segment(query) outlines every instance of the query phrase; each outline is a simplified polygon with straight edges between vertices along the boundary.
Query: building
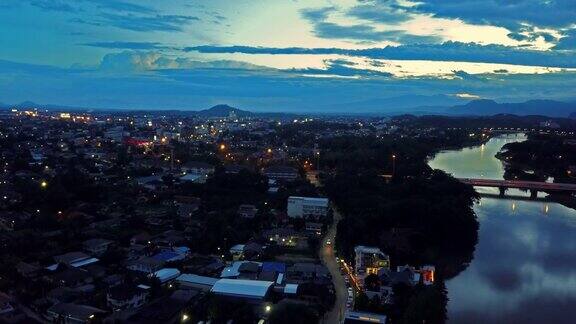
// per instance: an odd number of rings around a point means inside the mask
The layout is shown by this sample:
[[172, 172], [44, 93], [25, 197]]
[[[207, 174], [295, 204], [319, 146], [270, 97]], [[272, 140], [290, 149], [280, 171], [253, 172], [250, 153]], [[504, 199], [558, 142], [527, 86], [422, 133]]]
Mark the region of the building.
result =
[[290, 218], [321, 218], [326, 216], [328, 212], [329, 200], [326, 198], [317, 198], [303, 197], [291, 196], [288, 198], [287, 213]]
[[149, 257], [143, 257], [128, 264], [127, 267], [129, 270], [147, 273], [150, 274], [155, 272], [161, 269], [164, 263], [163, 261], [159, 260]]
[[251, 219], [255, 217], [258, 211], [258, 210], [254, 205], [246, 204], [242, 204], [244, 205], [240, 205], [238, 209], [238, 215], [243, 218]]
[[258, 303], [265, 300], [269, 295], [275, 282], [269, 281], [233, 279], [219, 279], [214, 285], [211, 290], [212, 293], [216, 295], [236, 299], [240, 299], [249, 302], [254, 302]]
[[363, 323], [382, 323], [382, 324], [386, 323], [386, 315], [363, 312], [347, 311], [345, 315], [344, 324]]
[[390, 269], [390, 261], [389, 256], [383, 253], [379, 248], [375, 247], [360, 246], [356, 246], [354, 250], [355, 252], [355, 261], [354, 270], [360, 284], [363, 285], [363, 279], [367, 276], [371, 274], [377, 275], [381, 269]]
[[189, 161], [184, 164], [181, 168], [183, 172], [188, 173], [199, 175], [208, 175], [214, 172], [216, 168], [212, 165], [204, 162], [196, 161]]
[[205, 291], [210, 291], [214, 285], [219, 279], [211, 277], [195, 275], [196, 274], [182, 274], [176, 278], [175, 283], [178, 284], [181, 289], [195, 289]]
[[128, 285], [119, 285], [112, 288], [107, 294], [107, 305], [115, 311], [138, 308], [144, 305], [146, 301], [149, 294], [147, 290], [136, 286]]
[[71, 324], [76, 323], [87, 323], [92, 321], [99, 315], [105, 314], [106, 311], [93, 307], [85, 305], [81, 305], [70, 303], [60, 303], [50, 307], [47, 311], [47, 315], [50, 320], [55, 323]]
[[105, 253], [108, 249], [114, 242], [110, 240], [96, 238], [94, 239], [90, 239], [84, 242], [83, 243], [84, 250], [88, 252], [93, 255], [99, 256]]
[[263, 173], [270, 179], [276, 180], [291, 181], [297, 179], [299, 175], [297, 169], [291, 167], [285, 166], [271, 166], [266, 168]]

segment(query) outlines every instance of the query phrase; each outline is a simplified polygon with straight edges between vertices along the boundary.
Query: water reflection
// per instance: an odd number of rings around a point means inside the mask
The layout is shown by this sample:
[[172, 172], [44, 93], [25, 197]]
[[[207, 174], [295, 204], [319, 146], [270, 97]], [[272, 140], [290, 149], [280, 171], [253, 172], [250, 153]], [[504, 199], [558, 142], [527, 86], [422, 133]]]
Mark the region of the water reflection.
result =
[[[529, 201], [529, 193], [518, 190], [509, 190], [506, 199], [483, 197], [475, 207], [480, 223], [479, 240], [472, 263], [465, 271], [447, 283], [449, 296], [448, 315], [451, 323], [575, 323], [576, 307], [576, 211], [548, 201]], [[432, 167], [442, 169], [459, 177], [477, 177], [481, 175], [487, 178], [501, 179], [504, 172], [502, 165], [494, 156], [506, 142], [522, 140], [524, 136], [516, 137], [506, 136], [491, 140], [482, 147], [473, 148], [455, 152], [442, 152], [429, 162]], [[487, 195], [498, 193], [491, 187], [478, 190]]]

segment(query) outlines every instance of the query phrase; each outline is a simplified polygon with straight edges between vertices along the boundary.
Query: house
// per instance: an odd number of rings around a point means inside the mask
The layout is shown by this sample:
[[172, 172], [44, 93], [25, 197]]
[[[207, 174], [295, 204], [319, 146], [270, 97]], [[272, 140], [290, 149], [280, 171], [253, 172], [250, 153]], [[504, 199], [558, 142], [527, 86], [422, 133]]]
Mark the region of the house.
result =
[[182, 274], [176, 278], [175, 283], [177, 283], [181, 289], [195, 289], [205, 291], [210, 291], [213, 286], [219, 279], [217, 278], [195, 275], [196, 274]]
[[287, 213], [290, 218], [316, 218], [314, 219], [322, 218], [326, 216], [328, 212], [329, 200], [326, 198], [316, 198], [306, 197], [290, 196], [288, 199]]
[[98, 238], [94, 238], [83, 242], [84, 249], [89, 253], [96, 256], [99, 256], [103, 254], [107, 251], [110, 246], [114, 244], [114, 242], [110, 240]]
[[187, 290], [176, 290], [170, 296], [161, 298], [143, 307], [137, 312], [124, 321], [124, 323], [133, 324], [138, 324], [175, 323], [181, 323], [184, 315], [187, 309], [199, 293], [198, 291], [189, 289]]
[[277, 166], [271, 166], [267, 168], [263, 171], [264, 175], [273, 180], [284, 181], [292, 181], [298, 178], [299, 174], [297, 169], [287, 166], [275, 165]]
[[258, 210], [254, 205], [244, 204], [242, 205], [240, 205], [238, 209], [238, 215], [243, 218], [251, 219], [255, 217], [258, 211]]
[[87, 323], [92, 321], [96, 318], [101, 317], [106, 313], [106, 311], [90, 306], [85, 305], [81, 305], [70, 303], [60, 303], [50, 307], [47, 311], [47, 317], [53, 322], [61, 323], [65, 324], [82, 323]]
[[262, 252], [262, 245], [252, 242], [245, 244], [238, 244], [232, 247], [229, 251], [233, 258], [233, 260], [240, 260], [245, 259], [249, 260], [258, 259]]
[[78, 287], [93, 283], [93, 278], [88, 271], [72, 267], [70, 267], [63, 270], [53, 274], [46, 276], [46, 278], [48, 281], [60, 286], [71, 287]]
[[280, 228], [275, 228], [263, 231], [262, 235], [266, 240], [270, 242], [274, 242], [280, 246], [289, 247], [295, 247], [298, 243], [300, 236], [298, 232], [293, 229], [289, 227], [278, 227]]
[[330, 274], [327, 268], [321, 264], [309, 263], [296, 263], [286, 269], [286, 282], [289, 283], [318, 282], [322, 282], [330, 278]]
[[184, 164], [181, 168], [183, 172], [188, 173], [207, 176], [215, 171], [215, 167], [212, 165], [204, 162], [196, 161], [189, 161]]
[[134, 271], [141, 272], [149, 274], [153, 273], [161, 269], [165, 262], [149, 257], [143, 257], [131, 262], [127, 265], [127, 269]]
[[178, 269], [172, 268], [164, 268], [157, 271], [150, 275], [152, 277], [156, 277], [161, 283], [165, 283], [173, 280], [180, 276], [180, 272]]
[[74, 267], [81, 267], [81, 266], [96, 262], [99, 260], [92, 257], [82, 252], [74, 251], [75, 252], [64, 253], [66, 254], [58, 255], [53, 257], [56, 263], [59, 263]]
[[106, 297], [107, 299], [107, 305], [115, 311], [138, 308], [144, 305], [147, 299], [149, 294], [147, 290], [136, 286], [127, 284], [123, 284], [114, 287], [109, 290]]

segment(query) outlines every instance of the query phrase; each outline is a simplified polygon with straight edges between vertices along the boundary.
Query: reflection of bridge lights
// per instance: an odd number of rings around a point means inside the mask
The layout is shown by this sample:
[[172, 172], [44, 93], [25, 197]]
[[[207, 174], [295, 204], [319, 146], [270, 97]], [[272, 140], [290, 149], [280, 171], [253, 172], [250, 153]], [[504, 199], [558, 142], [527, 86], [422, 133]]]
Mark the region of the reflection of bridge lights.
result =
[[547, 203], [544, 208], [544, 212], [547, 214], [549, 211], [549, 206]]
[[512, 211], [515, 211], [516, 209], [516, 203], [512, 203]]

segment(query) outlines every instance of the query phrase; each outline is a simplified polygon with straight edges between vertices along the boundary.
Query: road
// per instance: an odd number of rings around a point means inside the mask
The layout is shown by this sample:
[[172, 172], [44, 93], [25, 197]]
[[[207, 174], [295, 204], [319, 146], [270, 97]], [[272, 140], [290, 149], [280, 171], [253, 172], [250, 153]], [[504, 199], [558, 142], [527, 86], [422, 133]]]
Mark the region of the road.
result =
[[[340, 267], [336, 259], [333, 246], [335, 239], [337, 230], [337, 226], [342, 217], [340, 213], [332, 205], [333, 215], [333, 222], [326, 232], [319, 251], [319, 255], [320, 259], [330, 272], [335, 290], [335, 294], [336, 300], [333, 308], [325, 314], [322, 320], [323, 323], [342, 323], [346, 309], [346, 304], [348, 296], [347, 286], [343, 276], [340, 271]], [[319, 180], [317, 171], [309, 170], [306, 175], [311, 184], [319, 188], [323, 186]], [[331, 242], [331, 244], [326, 244], [327, 240]]]
[[[333, 309], [326, 313], [323, 319], [323, 323], [341, 323], [343, 320], [346, 307], [346, 302], [348, 297], [347, 286], [341, 273], [339, 265], [336, 260], [333, 246], [337, 229], [337, 225], [341, 218], [341, 215], [334, 209], [334, 218], [333, 223], [329, 228], [325, 236], [322, 247], [320, 248], [319, 255], [323, 263], [328, 269], [332, 277], [332, 279], [335, 289], [336, 300]], [[333, 244], [328, 245], [325, 243], [328, 239]]]

